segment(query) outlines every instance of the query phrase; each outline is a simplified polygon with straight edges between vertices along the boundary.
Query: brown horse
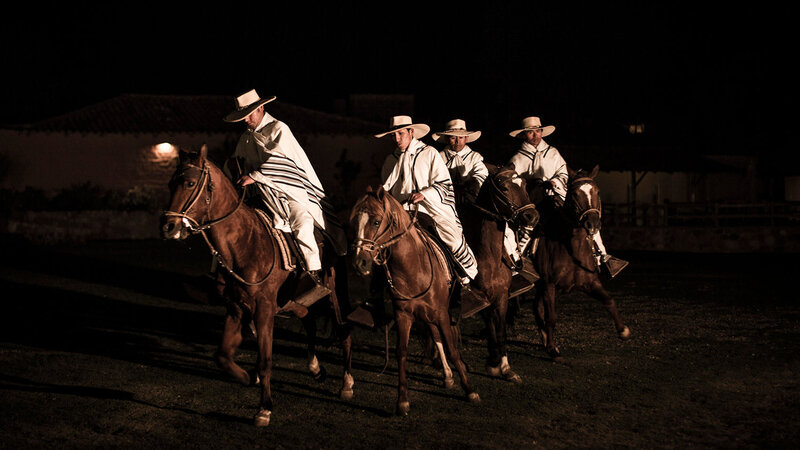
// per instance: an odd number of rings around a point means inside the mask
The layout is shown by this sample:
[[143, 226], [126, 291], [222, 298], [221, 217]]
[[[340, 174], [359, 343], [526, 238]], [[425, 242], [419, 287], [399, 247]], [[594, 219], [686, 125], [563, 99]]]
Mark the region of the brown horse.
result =
[[[600, 230], [602, 210], [599, 189], [595, 179], [600, 167], [596, 166], [589, 172], [568, 168], [569, 178], [567, 192], [563, 207], [540, 212], [542, 216], [541, 226], [543, 233], [534, 257], [534, 264], [541, 278], [536, 284], [535, 318], [547, 353], [554, 359], [560, 359], [561, 355], [555, 344], [554, 333], [557, 317], [555, 303], [557, 296], [575, 290], [581, 291], [602, 302], [612, 319], [619, 338], [625, 340], [630, 338], [630, 330], [622, 321], [613, 298], [603, 286], [598, 265], [595, 259], [592, 235]], [[532, 191], [531, 198], [537, 198]]]
[[521, 377], [512, 370], [509, 364], [506, 346], [507, 332], [506, 316], [508, 312], [509, 289], [512, 277], [512, 263], [507, 256], [504, 246], [504, 233], [506, 225], [516, 229], [518, 225], [535, 226], [540, 218], [528, 195], [525, 180], [519, 177], [512, 167], [492, 168], [489, 176], [482, 186], [474, 203], [464, 203], [459, 206], [458, 213], [464, 227], [465, 236], [470, 247], [474, 252], [478, 265], [478, 275], [473, 284], [484, 292], [491, 303], [489, 307], [481, 311], [487, 330], [488, 357], [486, 367], [489, 374], [516, 383], [522, 383]]
[[416, 216], [410, 217], [401, 204], [381, 187], [375, 193], [370, 190], [354, 205], [350, 218], [350, 223], [355, 235], [353, 263], [358, 273], [364, 276], [370, 275], [377, 264], [383, 268], [390, 288], [397, 330], [398, 392], [396, 407], [397, 414], [407, 415], [410, 410], [406, 372], [409, 341], [412, 325], [416, 319], [428, 324], [430, 333], [443, 341], [460, 377], [461, 386], [471, 402], [479, 404], [480, 398], [468, 381], [466, 365], [461, 358], [450, 323], [449, 306], [450, 297], [449, 288], [450, 276], [444, 254], [424, 231], [416, 226]]
[[[179, 164], [170, 182], [171, 198], [169, 208], [163, 215], [162, 238], [180, 240], [197, 233], [201, 234], [218, 262], [219, 294], [226, 300], [227, 312], [221, 342], [215, 356], [217, 364], [228, 374], [245, 386], [252, 382], [261, 386], [259, 410], [254, 419], [256, 426], [268, 426], [273, 407], [270, 384], [273, 356], [274, 317], [279, 310], [278, 295], [291, 294], [297, 287], [297, 275], [282, 267], [277, 240], [256, 210], [246, 205], [234, 186], [218, 167], [206, 158], [207, 149], [204, 145], [199, 153], [181, 152]], [[307, 315], [300, 313], [308, 338], [309, 370], [320, 380], [325, 372], [319, 365], [315, 352], [316, 317], [322, 314], [332, 314], [340, 318], [345, 316], [349, 309], [346, 284], [341, 282], [346, 276], [346, 265], [343, 258], [331, 256], [332, 252], [323, 252], [324, 284], [332, 291], [327, 300], [321, 299], [311, 306]], [[235, 352], [243, 340], [242, 329], [253, 323], [258, 346], [258, 355], [255, 373], [253, 377], [233, 361]], [[344, 372], [340, 398], [352, 399], [354, 382], [351, 373], [351, 342], [349, 326], [334, 327], [343, 349]]]

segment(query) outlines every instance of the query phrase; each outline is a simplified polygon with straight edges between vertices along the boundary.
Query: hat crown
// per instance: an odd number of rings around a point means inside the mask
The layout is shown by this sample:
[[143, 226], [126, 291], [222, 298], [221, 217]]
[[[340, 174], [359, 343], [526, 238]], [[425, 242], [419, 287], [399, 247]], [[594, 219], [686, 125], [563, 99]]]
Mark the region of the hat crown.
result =
[[412, 120], [410, 116], [402, 115], [398, 116], [394, 116], [391, 121], [390, 126], [391, 127], [393, 128], [401, 126], [412, 125]]
[[522, 120], [522, 127], [525, 128], [540, 128], [542, 127], [540, 118], [539, 117], [531, 116], [533, 117], [528, 117]]
[[454, 119], [448, 122], [447, 121], [446, 126], [445, 126], [447, 130], [467, 130], [466, 124], [464, 120], [460, 119]]
[[260, 98], [255, 89], [253, 89], [237, 97], [236, 101], [236, 105], [239, 110], [243, 109], [251, 105], [260, 100]]

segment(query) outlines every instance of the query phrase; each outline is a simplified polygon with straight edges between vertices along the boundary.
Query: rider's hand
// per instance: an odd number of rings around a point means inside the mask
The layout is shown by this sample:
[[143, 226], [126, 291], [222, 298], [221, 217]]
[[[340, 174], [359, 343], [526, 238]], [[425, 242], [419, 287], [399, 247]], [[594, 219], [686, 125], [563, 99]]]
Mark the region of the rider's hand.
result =
[[251, 176], [246, 175], [242, 177], [237, 181], [238, 185], [243, 187], [252, 184], [256, 182], [250, 177]]
[[424, 200], [425, 200], [425, 196], [421, 193], [417, 192], [412, 194], [409, 198], [409, 202], [413, 204], [416, 204]]

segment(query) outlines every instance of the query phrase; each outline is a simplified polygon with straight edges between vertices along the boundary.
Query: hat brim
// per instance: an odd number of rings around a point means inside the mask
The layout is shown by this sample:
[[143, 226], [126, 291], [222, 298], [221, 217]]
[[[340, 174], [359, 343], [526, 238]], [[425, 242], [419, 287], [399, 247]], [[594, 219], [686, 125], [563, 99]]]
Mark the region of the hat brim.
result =
[[400, 130], [410, 128], [414, 130], [414, 138], [419, 139], [423, 137], [429, 133], [430, 129], [429, 125], [423, 124], [411, 124], [407, 125], [403, 125], [389, 131], [375, 135], [376, 138], [381, 138], [389, 134], [395, 133]]
[[538, 129], [542, 129], [542, 138], [551, 135], [555, 131], [556, 127], [551, 125], [548, 126], [540, 127], [530, 127], [512, 131], [508, 134], [513, 137], [517, 137], [521, 133], [525, 131]]
[[242, 120], [245, 118], [260, 106], [273, 101], [277, 98], [273, 96], [265, 99], [261, 99], [254, 103], [242, 109], [237, 110], [232, 112], [223, 118], [224, 121], [229, 122], [237, 122]]
[[470, 143], [476, 141], [481, 135], [481, 131], [452, 130], [450, 131], [445, 131], [431, 134], [432, 139], [436, 141], [441, 143], [445, 143], [449, 141], [449, 137], [454, 136], [466, 136], [466, 143]]

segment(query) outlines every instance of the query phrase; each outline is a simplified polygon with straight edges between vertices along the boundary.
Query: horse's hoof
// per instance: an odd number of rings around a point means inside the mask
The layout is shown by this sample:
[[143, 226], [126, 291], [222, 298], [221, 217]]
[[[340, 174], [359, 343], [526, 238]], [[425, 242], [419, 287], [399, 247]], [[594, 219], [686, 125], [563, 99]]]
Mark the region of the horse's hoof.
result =
[[522, 378], [517, 374], [510, 370], [508, 372], [504, 374], [504, 376], [505, 380], [514, 384], [523, 384]]
[[473, 404], [481, 404], [481, 400], [479, 394], [476, 392], [472, 392], [468, 394], [468, 400]]
[[626, 326], [625, 326], [622, 331], [619, 332], [618, 335], [621, 340], [626, 340], [630, 339], [631, 335], [630, 329]]
[[340, 399], [343, 400], [348, 401], [353, 399], [354, 395], [354, 391], [352, 389], [346, 390], [344, 389], [340, 391]]
[[410, 403], [408, 402], [401, 402], [397, 404], [396, 410], [396, 414], [402, 416], [406, 416], [409, 414], [410, 410]]
[[502, 376], [501, 367], [500, 365], [496, 366], [492, 366], [488, 364], [487, 363], [486, 368], [487, 374], [491, 376], [492, 377], [496, 377], [498, 378]]
[[321, 366], [320, 365], [319, 371], [315, 374], [313, 374], [313, 376], [314, 380], [320, 383], [321, 383], [325, 381], [327, 377], [327, 372], [325, 368]]
[[254, 417], [254, 425], [260, 427], [267, 427], [270, 423], [271, 415], [271, 411], [267, 410], [260, 410]]
[[447, 389], [452, 389], [454, 386], [455, 388], [455, 382], [453, 378], [452, 377], [448, 377], [443, 380], [443, 384], [446, 390]]

